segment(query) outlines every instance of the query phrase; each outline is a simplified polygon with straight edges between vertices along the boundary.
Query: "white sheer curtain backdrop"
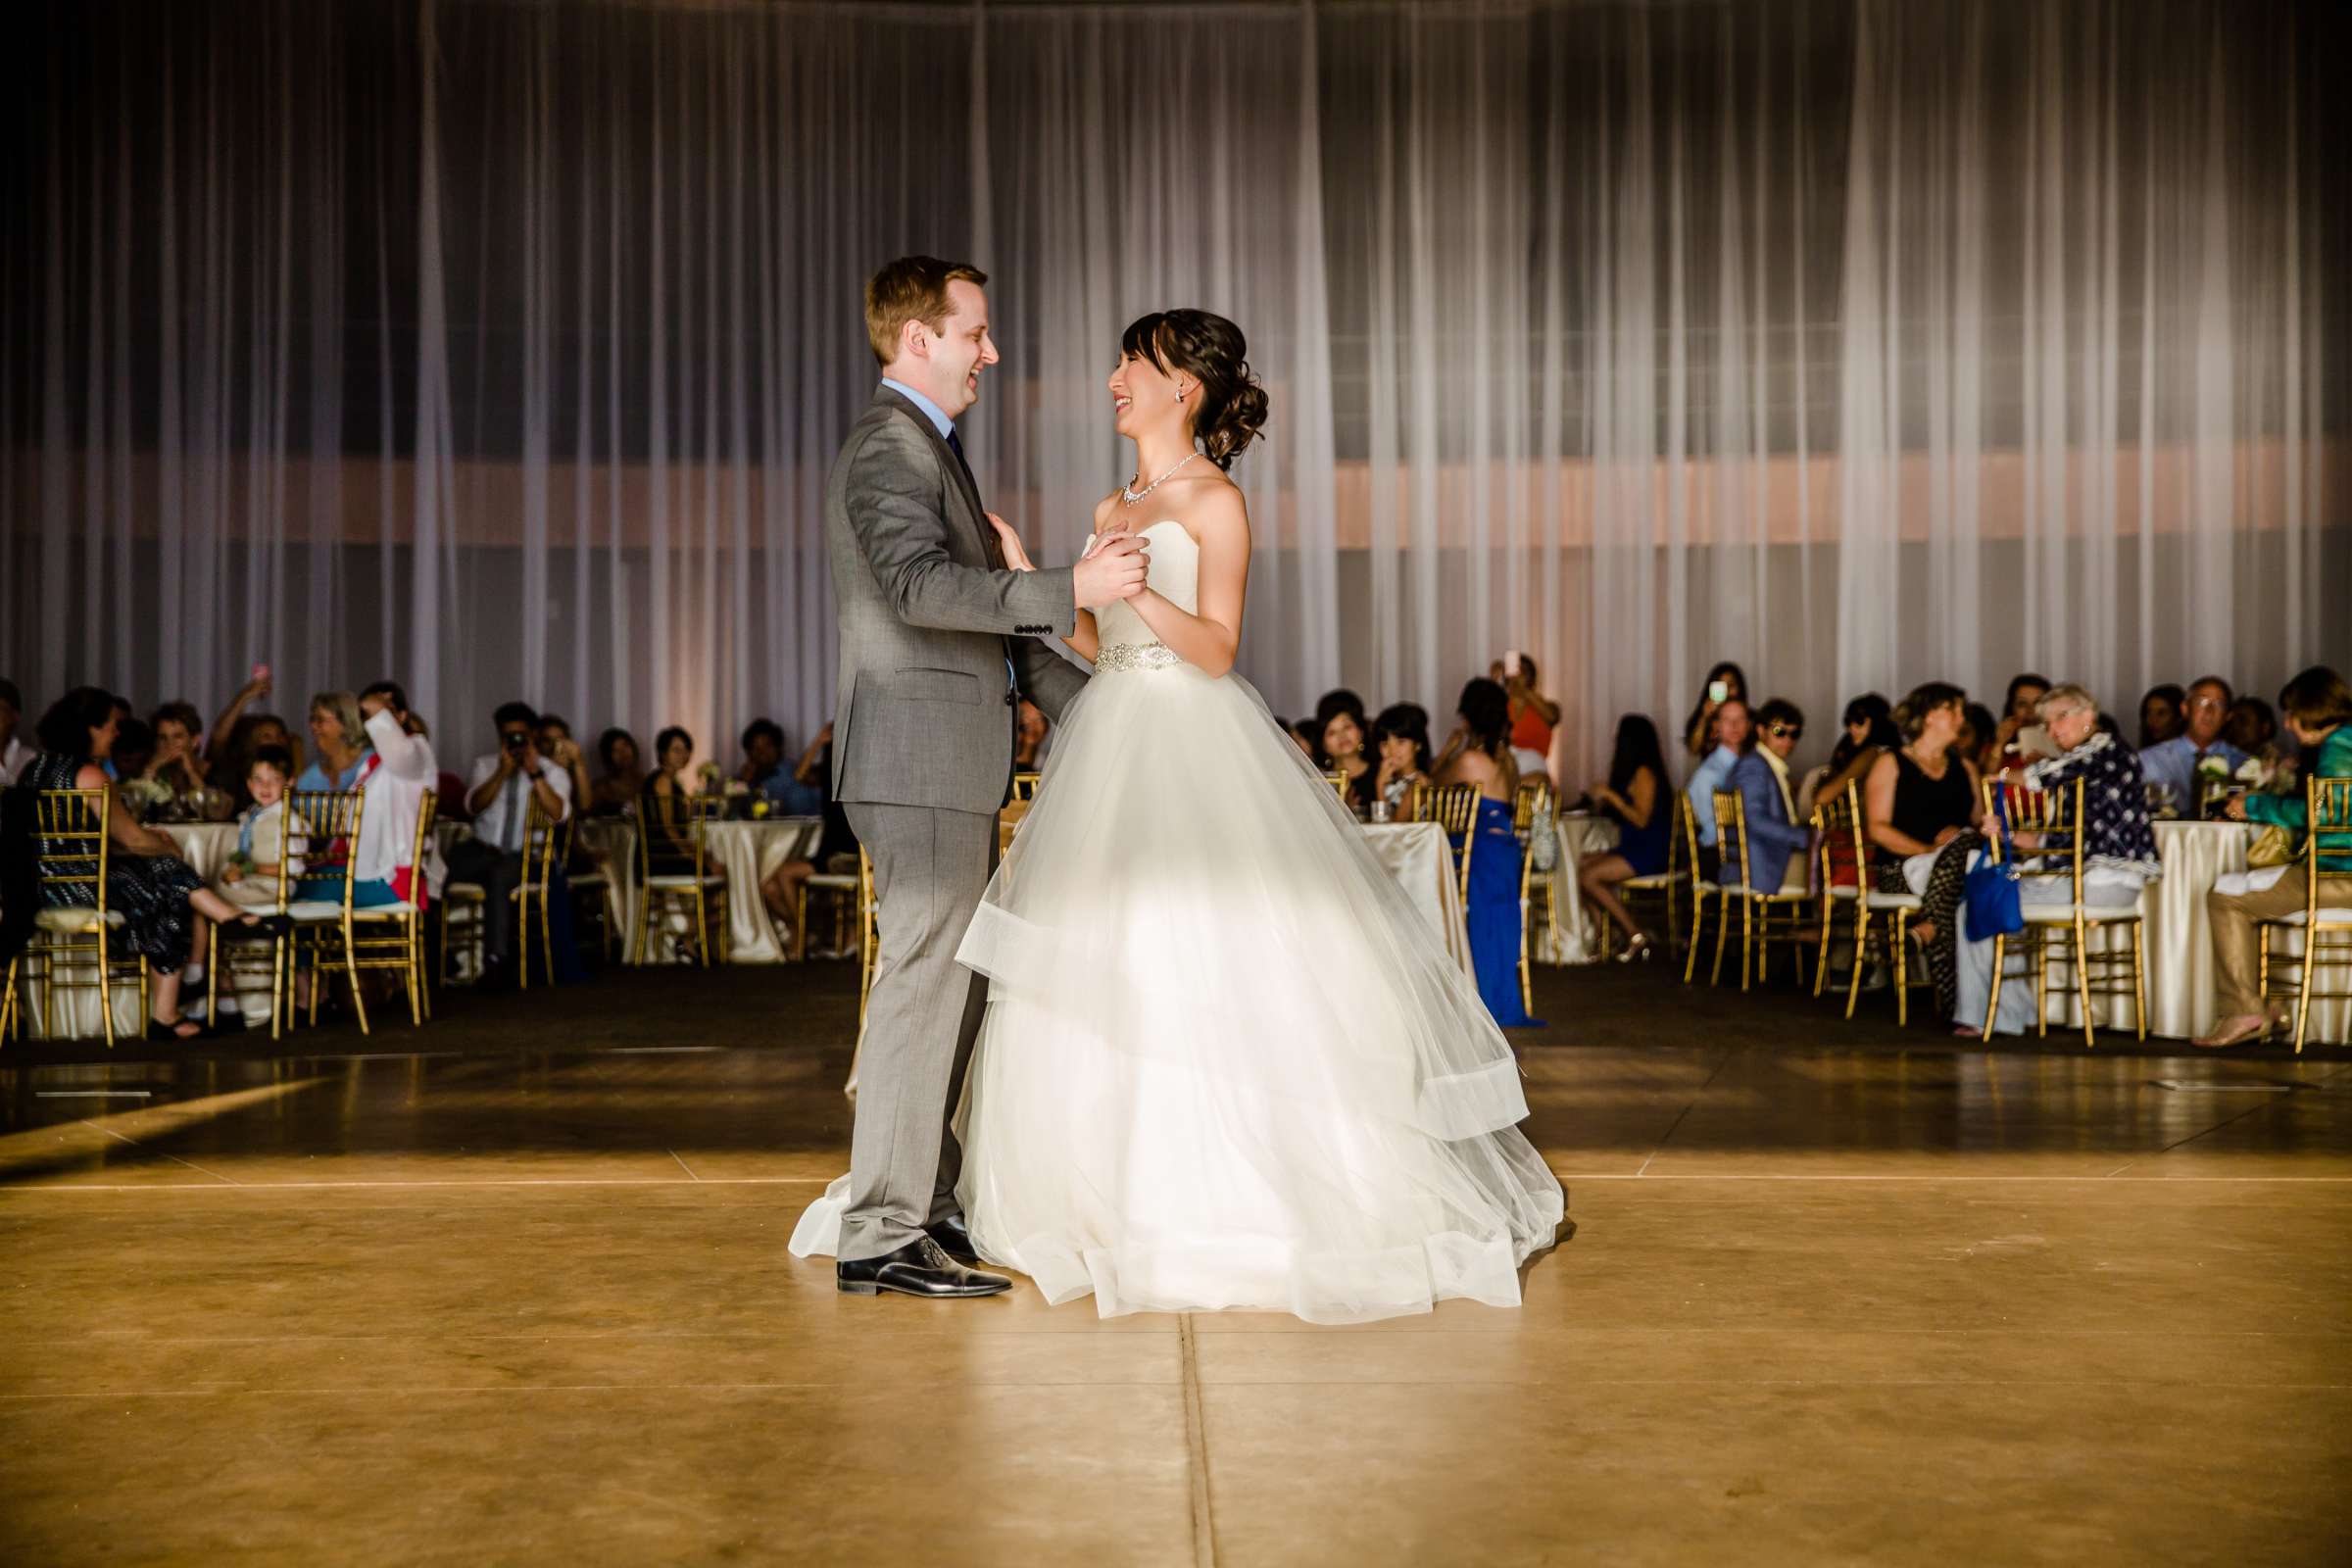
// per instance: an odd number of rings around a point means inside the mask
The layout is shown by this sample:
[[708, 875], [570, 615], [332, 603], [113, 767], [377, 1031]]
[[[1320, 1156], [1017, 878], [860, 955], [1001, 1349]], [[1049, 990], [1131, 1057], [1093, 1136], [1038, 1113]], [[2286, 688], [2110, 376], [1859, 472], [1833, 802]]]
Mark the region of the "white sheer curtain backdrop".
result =
[[983, 265], [1005, 355], [969, 428], [982, 481], [1045, 561], [1068, 560], [1092, 503], [1126, 474], [1102, 386], [1120, 326], [1143, 310], [1193, 303], [1239, 320], [1274, 398], [1266, 443], [1240, 462], [1260, 542], [1243, 668], [1288, 713], [1333, 683], [1429, 706], [1442, 734], [1462, 680], [1520, 647], [1568, 709], [1553, 760], [1572, 788], [1601, 768], [1616, 713], [1638, 708], [1674, 732], [1717, 657], [1809, 710], [1808, 761], [1826, 751], [1844, 696], [1945, 675], [1989, 696], [2017, 668], [2086, 680], [2121, 713], [2146, 685], [2217, 670], [2261, 694], [2312, 659], [2346, 663], [2346, 145], [2329, 97], [2352, 28], [2337, 8], [2189, 0], [1778, 0], [1599, 4], [864, 5], [53, 1], [26, 9], [5, 74], [14, 133], [0, 153], [0, 665], [36, 707], [74, 680], [215, 706], [265, 661], [291, 714], [313, 689], [403, 677], [452, 759], [485, 747], [492, 705], [521, 695], [593, 729], [684, 722], [710, 757], [760, 712], [802, 740], [828, 714], [833, 638], [818, 508], [825, 464], [872, 385], [857, 290], [880, 260], [920, 249]]

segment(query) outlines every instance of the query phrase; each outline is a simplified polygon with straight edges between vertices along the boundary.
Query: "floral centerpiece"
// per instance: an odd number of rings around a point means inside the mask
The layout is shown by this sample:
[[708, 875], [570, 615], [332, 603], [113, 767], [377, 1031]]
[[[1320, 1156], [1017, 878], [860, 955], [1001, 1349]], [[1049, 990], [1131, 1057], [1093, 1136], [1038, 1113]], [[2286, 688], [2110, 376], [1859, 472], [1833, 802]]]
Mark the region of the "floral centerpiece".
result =
[[175, 801], [174, 792], [161, 779], [141, 777], [119, 781], [118, 794], [136, 819], [142, 823], [163, 819]]

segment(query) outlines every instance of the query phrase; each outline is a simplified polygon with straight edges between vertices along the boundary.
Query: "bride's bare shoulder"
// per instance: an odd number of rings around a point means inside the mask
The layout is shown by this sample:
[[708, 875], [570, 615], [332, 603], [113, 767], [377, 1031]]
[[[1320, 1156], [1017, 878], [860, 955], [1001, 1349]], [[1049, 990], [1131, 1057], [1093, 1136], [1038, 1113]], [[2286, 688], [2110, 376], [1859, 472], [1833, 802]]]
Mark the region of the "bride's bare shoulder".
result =
[[1168, 510], [1198, 544], [1220, 540], [1248, 543], [1250, 528], [1245, 493], [1224, 472], [1213, 470], [1208, 474], [1189, 482]]

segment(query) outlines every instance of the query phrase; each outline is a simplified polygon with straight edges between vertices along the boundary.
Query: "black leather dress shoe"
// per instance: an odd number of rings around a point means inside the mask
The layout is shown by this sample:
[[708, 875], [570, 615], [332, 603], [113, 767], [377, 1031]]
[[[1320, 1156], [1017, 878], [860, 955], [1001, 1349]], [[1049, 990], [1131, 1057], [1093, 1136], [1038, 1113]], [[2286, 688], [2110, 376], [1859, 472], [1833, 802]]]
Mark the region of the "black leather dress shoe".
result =
[[978, 1266], [982, 1261], [960, 1216], [952, 1216], [925, 1226], [926, 1234], [955, 1261], [971, 1266]]
[[951, 1258], [928, 1234], [903, 1248], [875, 1258], [837, 1261], [837, 1288], [840, 1293], [868, 1296], [889, 1292], [933, 1298], [996, 1296], [1012, 1288], [1009, 1278], [970, 1269]]

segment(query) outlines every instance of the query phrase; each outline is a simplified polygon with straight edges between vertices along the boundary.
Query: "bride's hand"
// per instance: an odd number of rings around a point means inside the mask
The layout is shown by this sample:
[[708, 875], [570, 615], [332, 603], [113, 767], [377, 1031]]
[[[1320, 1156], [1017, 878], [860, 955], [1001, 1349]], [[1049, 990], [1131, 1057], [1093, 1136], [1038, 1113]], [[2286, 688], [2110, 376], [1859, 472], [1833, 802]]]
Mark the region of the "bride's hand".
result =
[[994, 513], [988, 513], [986, 517], [997, 533], [1008, 569], [1027, 572], [1036, 570], [1019, 536], [1005, 520]]

